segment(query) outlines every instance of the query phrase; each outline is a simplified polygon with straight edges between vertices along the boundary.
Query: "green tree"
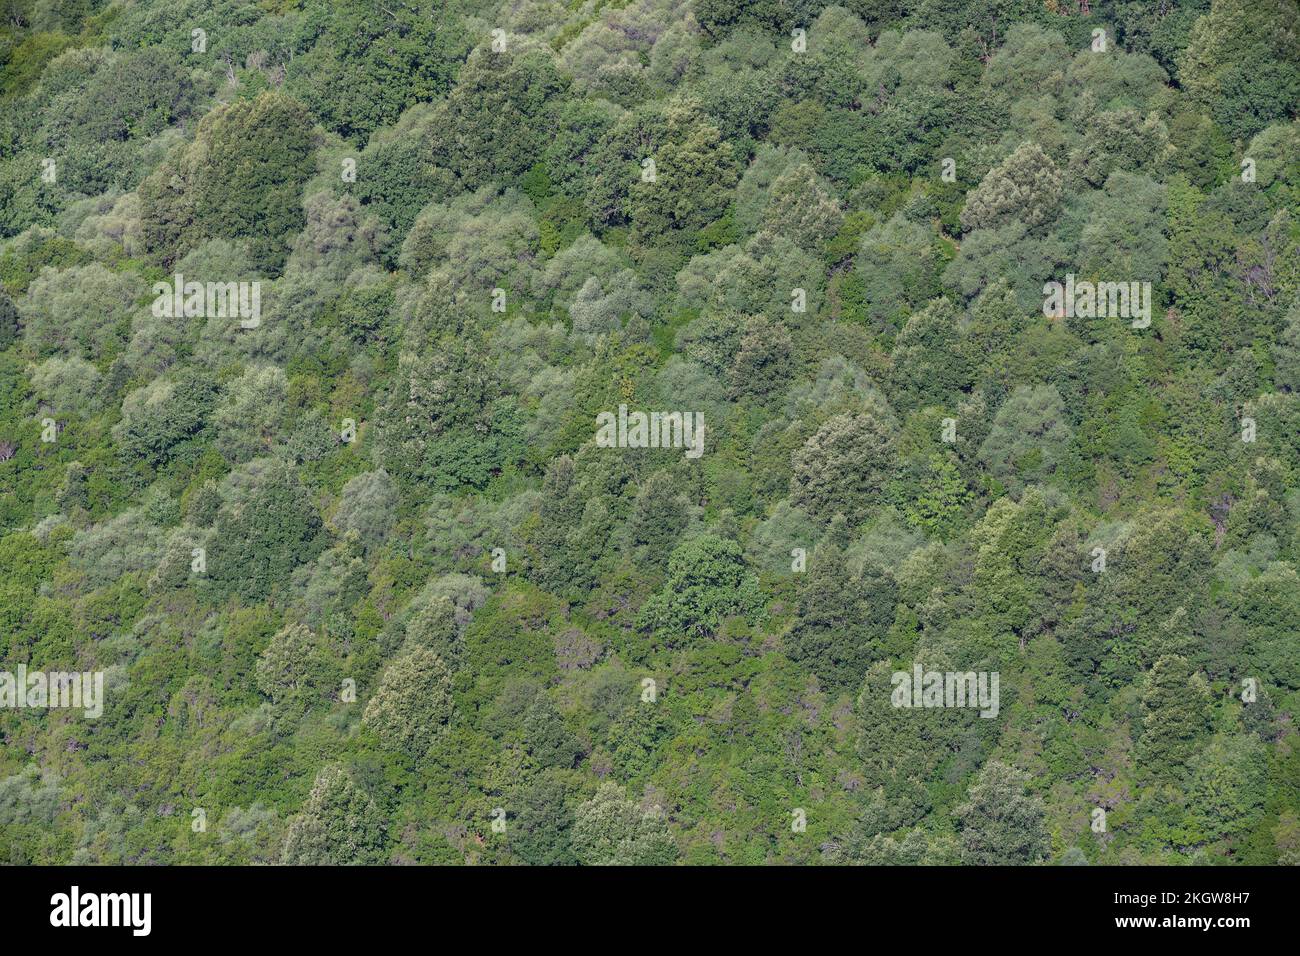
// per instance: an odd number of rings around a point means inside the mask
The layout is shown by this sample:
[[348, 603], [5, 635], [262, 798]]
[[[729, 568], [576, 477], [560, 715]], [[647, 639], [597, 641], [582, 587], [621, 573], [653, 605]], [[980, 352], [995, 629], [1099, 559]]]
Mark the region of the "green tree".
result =
[[[301, 201], [303, 186], [314, 171], [312, 158], [315, 146], [310, 117], [302, 104], [280, 93], [265, 93], [252, 100], [238, 100], [214, 111], [202, 119], [194, 142], [170, 158], [146, 179], [140, 190], [147, 248], [169, 266], [207, 239], [221, 238], [247, 241], [254, 266], [274, 276], [287, 258], [291, 239], [306, 221]], [[223, 276], [201, 281], [228, 281]]]
[[1061, 202], [1063, 177], [1055, 162], [1035, 143], [1027, 141], [989, 171], [976, 189], [971, 191], [961, 215], [961, 224], [965, 231], [1000, 227], [1016, 219], [1031, 228], [1043, 225], [1053, 217]]
[[338, 765], [328, 765], [319, 772], [300, 814], [290, 821], [282, 851], [281, 862], [287, 865], [375, 865], [386, 862], [386, 824], [379, 809], [346, 769]]
[[379, 0], [348, 0], [323, 6], [325, 23], [322, 37], [306, 55], [292, 58], [287, 65], [289, 89], [312, 109], [326, 127], [349, 139], [363, 139], [378, 127], [394, 122], [403, 110], [414, 103], [433, 100], [447, 92], [456, 69], [467, 48], [465, 34], [451, 11], [423, 9], [416, 6], [382, 4]]
[[217, 433], [215, 445], [230, 461], [244, 461], [265, 453], [278, 436], [288, 396], [288, 380], [283, 370], [276, 366], [255, 366], [247, 369], [242, 376], [228, 384], [226, 392], [212, 417]]
[[809, 252], [820, 256], [826, 243], [837, 233], [843, 220], [843, 215], [835, 198], [817, 176], [811, 165], [804, 163], [793, 163], [771, 183], [768, 201], [762, 217], [760, 232], [766, 232], [773, 236], [785, 236]]
[[659, 471], [652, 474], [644, 481], [635, 498], [627, 527], [628, 540], [643, 564], [653, 567], [666, 567], [670, 556], [677, 545], [689, 519], [689, 503], [678, 487], [672, 475], [666, 471]]
[[198, 370], [184, 369], [172, 379], [160, 378], [129, 394], [123, 402], [121, 421], [113, 428], [113, 435], [128, 460], [139, 460], [152, 467], [161, 467], [173, 459], [194, 456], [204, 438], [206, 426], [216, 406], [218, 391], [211, 379]]
[[0, 350], [7, 349], [18, 337], [21, 330], [18, 310], [10, 297], [4, 290], [0, 288]]
[[794, 346], [789, 333], [781, 323], [762, 316], [754, 316], [745, 321], [735, 355], [728, 372], [731, 391], [734, 396], [751, 397], [760, 401], [781, 394], [792, 372]]
[[664, 813], [661, 809], [644, 810], [631, 800], [626, 799], [620, 788], [612, 782], [605, 782], [599, 787], [594, 797], [578, 807], [573, 828], [573, 845], [581, 863], [593, 866], [663, 866], [676, 862], [677, 850], [668, 829]]
[[283, 463], [272, 463], [256, 480], [247, 499], [226, 503], [216, 519], [213, 539], [207, 555], [208, 576], [219, 593], [237, 595], [250, 602], [262, 601], [274, 589], [285, 584], [294, 569], [317, 556], [322, 549], [320, 534], [323, 524], [314, 504], [306, 494], [296, 474]]
[[440, 658], [430, 650], [416, 646], [405, 651], [387, 665], [363, 714], [362, 724], [375, 733], [384, 747], [402, 751], [417, 760], [426, 756], [435, 741], [445, 732], [453, 711], [450, 672]]
[[901, 213], [896, 213], [890, 220], [873, 227], [863, 235], [857, 260], [857, 269], [866, 285], [865, 294], [872, 318], [878, 328], [885, 329], [898, 324], [908, 313], [936, 295], [939, 291], [938, 264], [932, 232], [924, 225], [907, 220]]
[[511, 849], [520, 858], [531, 865], [544, 866], [575, 865], [578, 861], [572, 845], [572, 834], [575, 816], [567, 804], [565, 787], [560, 780], [543, 775], [530, 784], [521, 794], [515, 816], [515, 824], [511, 831]]
[[988, 436], [980, 446], [979, 455], [993, 473], [1015, 487], [1050, 476], [1061, 463], [1072, 436], [1060, 394], [1053, 385], [1018, 386], [998, 411]]
[[476, 189], [490, 182], [506, 184], [524, 175], [541, 156], [551, 136], [556, 110], [562, 101], [564, 82], [550, 56], [537, 50], [493, 52], [483, 46], [472, 51], [458, 72], [455, 85], [435, 113], [434, 163], [456, 173], [464, 189]]
[[1276, 119], [1295, 115], [1300, 102], [1300, 9], [1293, 0], [1214, 0], [1208, 13], [1195, 23], [1180, 59], [1180, 77], [1191, 95], [1211, 113], [1216, 122], [1235, 138], [1251, 136]]
[[582, 753], [582, 747], [575, 735], [567, 727], [563, 719], [547, 695], [540, 692], [523, 714], [522, 725], [525, 747], [531, 762], [538, 767], [567, 769], [572, 767]]
[[960, 855], [963, 863], [974, 865], [1022, 865], [1040, 863], [1050, 849], [1050, 839], [1044, 823], [1045, 812], [1042, 800], [1024, 793], [1029, 775], [998, 760], [990, 760], [979, 772], [969, 788], [966, 801], [956, 809], [955, 814], [960, 830]]
[[921, 405], [941, 403], [958, 391], [969, 386], [970, 378], [960, 340], [957, 314], [948, 299], [942, 298], [911, 316], [895, 339], [893, 354], [892, 384], [907, 403]]
[[880, 655], [883, 639], [893, 621], [897, 592], [892, 577], [880, 569], [868, 567], [856, 572], [850, 570], [845, 552], [833, 541], [824, 539], [813, 556], [807, 572], [801, 580], [797, 621], [785, 640], [787, 652], [792, 659], [801, 662], [816, 674], [830, 692], [859, 687], [872, 660]]
[[922, 476], [914, 497], [904, 508], [905, 517], [910, 525], [928, 534], [933, 534], [946, 539], [951, 535], [973, 496], [952, 455], [933, 454], [927, 459], [928, 468]]
[[1218, 736], [1190, 759], [1191, 774], [1187, 797], [1188, 812], [1203, 838], [1212, 840], [1245, 833], [1252, 828], [1263, 812], [1267, 790], [1267, 760], [1264, 745], [1254, 736]]
[[518, 419], [512, 403], [501, 395], [501, 387], [478, 344], [459, 339], [442, 341], [438, 349], [425, 357], [403, 353], [390, 387], [382, 397], [377, 412], [376, 455], [385, 469], [394, 475], [449, 490], [464, 485], [480, 487], [518, 454]]
[[1290, 310], [1286, 319], [1286, 323], [1274, 347], [1275, 378], [1279, 387], [1294, 393], [1300, 391], [1300, 303]]
[[668, 579], [663, 589], [643, 604], [637, 625], [667, 635], [672, 642], [697, 636], [713, 636], [726, 618], [734, 616], [754, 619], [762, 611], [762, 602], [756, 579], [747, 571], [741, 549], [735, 541], [709, 534], [688, 539], [674, 549], [668, 563]]
[[871, 412], [861, 411], [837, 415], [827, 420], [791, 458], [790, 500], [816, 517], [827, 520], [837, 514], [843, 514], [855, 525], [866, 516], [868, 508], [881, 499], [886, 479], [893, 462], [895, 441], [883, 423]]
[[1201, 674], [1194, 673], [1188, 661], [1180, 656], [1168, 656], [1157, 660], [1147, 676], [1147, 685], [1142, 698], [1142, 732], [1135, 747], [1134, 758], [1140, 770], [1147, 776], [1168, 781], [1178, 779], [1185, 771], [1187, 762], [1208, 729], [1209, 688]]
[[343, 535], [353, 531], [368, 545], [381, 544], [395, 523], [399, 496], [396, 485], [385, 471], [381, 469], [354, 476], [343, 488], [337, 510], [334, 516], [334, 525]]
[[255, 673], [258, 689], [275, 703], [279, 704], [294, 700], [303, 701], [319, 698], [332, 689], [336, 671], [335, 650], [322, 635], [317, 635], [300, 622], [285, 626], [273, 636], [257, 662]]
[[453, 602], [445, 596], [439, 596], [421, 606], [408, 621], [405, 628], [406, 640], [409, 646], [423, 648], [434, 653], [453, 671], [458, 670], [464, 660], [464, 643], [457, 620]]

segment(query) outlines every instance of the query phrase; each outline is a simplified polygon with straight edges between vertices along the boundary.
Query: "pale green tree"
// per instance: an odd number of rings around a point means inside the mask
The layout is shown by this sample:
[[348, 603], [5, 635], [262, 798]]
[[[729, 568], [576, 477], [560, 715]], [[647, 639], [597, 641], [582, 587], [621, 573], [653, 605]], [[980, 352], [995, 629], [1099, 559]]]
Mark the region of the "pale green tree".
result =
[[590, 800], [578, 806], [573, 831], [573, 846], [583, 864], [594, 866], [656, 866], [669, 865], [676, 861], [677, 851], [662, 809], [645, 810], [624, 796], [621, 788], [613, 782], [604, 782]]
[[409, 648], [388, 664], [380, 678], [379, 684], [364, 711], [361, 724], [375, 733], [385, 748], [402, 751], [416, 759], [423, 758], [438, 737], [444, 733], [452, 715], [451, 675], [446, 665], [433, 651], [417, 646]]
[[1031, 228], [1047, 223], [1059, 207], [1062, 195], [1063, 177], [1055, 163], [1036, 143], [1026, 142], [990, 170], [977, 188], [971, 191], [961, 215], [961, 225], [967, 231], [1002, 226], [1013, 220], [1018, 220]]
[[344, 767], [336, 764], [327, 766], [319, 772], [300, 813], [290, 821], [281, 854], [281, 862], [288, 865], [376, 865], [386, 861], [386, 821], [374, 802]]
[[998, 760], [991, 760], [982, 768], [969, 788], [966, 801], [954, 811], [960, 830], [960, 853], [962, 862], [971, 865], [1022, 865], [1042, 862], [1050, 847], [1050, 838], [1044, 823], [1045, 812], [1042, 799], [1024, 793], [1029, 775]]

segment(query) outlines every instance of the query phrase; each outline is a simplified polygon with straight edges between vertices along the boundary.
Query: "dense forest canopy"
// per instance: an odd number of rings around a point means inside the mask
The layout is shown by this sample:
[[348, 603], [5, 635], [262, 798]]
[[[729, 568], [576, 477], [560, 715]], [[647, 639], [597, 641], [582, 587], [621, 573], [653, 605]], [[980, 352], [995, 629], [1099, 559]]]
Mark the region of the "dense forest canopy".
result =
[[[0, 863], [977, 864], [1300, 863], [1300, 17], [1297, 0], [455, 0], [0, 0]], [[34, 698], [19, 674], [99, 675], [95, 709]]]

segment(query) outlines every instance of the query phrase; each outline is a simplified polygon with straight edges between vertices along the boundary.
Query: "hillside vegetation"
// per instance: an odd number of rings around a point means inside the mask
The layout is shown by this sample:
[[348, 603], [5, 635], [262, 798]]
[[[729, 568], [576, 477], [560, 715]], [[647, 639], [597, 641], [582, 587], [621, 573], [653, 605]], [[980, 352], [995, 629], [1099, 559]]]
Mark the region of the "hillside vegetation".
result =
[[[857, 864], [1300, 864], [1300, 23], [1296, 0], [848, 0], [509, 0], [0, 0], [0, 671], [102, 673], [102, 710], [0, 706], [0, 863]], [[915, 693], [930, 673], [977, 680], [981, 707]]]

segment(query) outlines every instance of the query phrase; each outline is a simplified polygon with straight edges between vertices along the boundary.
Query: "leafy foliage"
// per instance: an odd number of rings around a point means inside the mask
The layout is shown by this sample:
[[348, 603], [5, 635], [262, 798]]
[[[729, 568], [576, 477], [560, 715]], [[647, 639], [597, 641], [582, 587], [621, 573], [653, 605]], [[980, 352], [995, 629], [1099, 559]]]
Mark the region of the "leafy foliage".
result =
[[[1296, 0], [798, 2], [665, 0], [586, 4], [343, 0], [92, 3], [14, 0], [0, 19], [0, 658], [5, 669], [102, 671], [104, 714], [0, 707], [0, 861], [96, 864], [1294, 864], [1300, 861], [1300, 653], [1300, 62]], [[657, 413], [655, 441], [607, 440], [598, 423]], [[1051, 283], [1098, 290], [1092, 308], [1046, 308]], [[207, 45], [185, 39], [200, 5]]]

